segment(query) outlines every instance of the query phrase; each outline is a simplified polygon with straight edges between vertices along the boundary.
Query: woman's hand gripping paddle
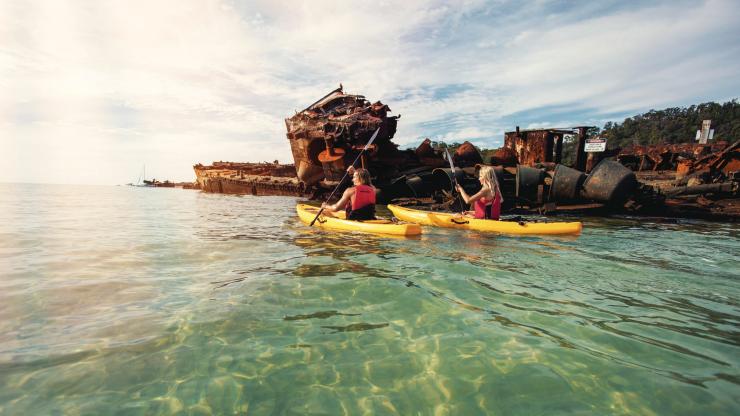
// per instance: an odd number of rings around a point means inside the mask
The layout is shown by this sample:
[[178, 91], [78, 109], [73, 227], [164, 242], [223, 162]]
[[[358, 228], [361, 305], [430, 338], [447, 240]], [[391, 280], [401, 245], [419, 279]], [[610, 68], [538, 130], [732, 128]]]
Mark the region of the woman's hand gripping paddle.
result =
[[[369, 148], [369, 147], [373, 142], [377, 136], [379, 132], [380, 128], [378, 128], [374, 133], [371, 138], [360, 152], [353, 162], [351, 166], [354, 167], [364, 151]], [[327, 203], [331, 199], [336, 191], [343, 182], [348, 173], [346, 170], [344, 175], [327, 199]], [[324, 210], [323, 206], [318, 212], [314, 219], [310, 222], [309, 226], [313, 226], [313, 225], [317, 220]]]

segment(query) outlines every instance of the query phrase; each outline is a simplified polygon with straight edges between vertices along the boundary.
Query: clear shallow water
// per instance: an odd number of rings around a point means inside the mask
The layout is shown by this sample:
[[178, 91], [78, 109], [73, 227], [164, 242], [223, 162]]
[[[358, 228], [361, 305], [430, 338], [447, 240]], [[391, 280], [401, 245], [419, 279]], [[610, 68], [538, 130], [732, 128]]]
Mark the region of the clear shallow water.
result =
[[421, 239], [394, 239], [311, 230], [297, 221], [292, 198], [211, 195], [176, 189], [0, 184], [0, 414], [459, 414], [546, 415], [558, 414], [727, 415], [740, 413], [740, 226], [692, 221], [664, 225], [637, 219], [588, 219], [581, 238], [506, 237], [426, 228]]

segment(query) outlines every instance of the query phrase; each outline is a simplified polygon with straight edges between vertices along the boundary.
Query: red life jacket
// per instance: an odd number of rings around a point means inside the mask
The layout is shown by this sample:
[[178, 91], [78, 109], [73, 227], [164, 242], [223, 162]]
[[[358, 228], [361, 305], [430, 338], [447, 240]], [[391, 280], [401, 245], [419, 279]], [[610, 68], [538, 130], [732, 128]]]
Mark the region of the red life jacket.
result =
[[356, 185], [355, 188], [355, 192], [351, 199], [351, 209], [354, 211], [362, 208], [369, 205], [374, 205], [376, 202], [376, 196], [374, 187], [367, 185]]
[[497, 193], [492, 203], [488, 200], [484, 198], [478, 199], [474, 204], [475, 215], [474, 215], [476, 219], [488, 219], [499, 220], [500, 216], [501, 204], [501, 199], [500, 194]]

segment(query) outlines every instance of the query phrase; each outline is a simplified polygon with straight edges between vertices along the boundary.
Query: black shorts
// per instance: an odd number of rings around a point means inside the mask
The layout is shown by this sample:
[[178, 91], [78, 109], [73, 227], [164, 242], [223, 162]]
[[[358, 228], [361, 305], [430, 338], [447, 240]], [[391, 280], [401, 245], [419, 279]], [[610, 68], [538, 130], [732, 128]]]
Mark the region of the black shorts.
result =
[[350, 220], [361, 221], [368, 220], [372, 220], [376, 219], [375, 214], [375, 204], [371, 204], [356, 210], [352, 210], [349, 204], [346, 213], [346, 218]]

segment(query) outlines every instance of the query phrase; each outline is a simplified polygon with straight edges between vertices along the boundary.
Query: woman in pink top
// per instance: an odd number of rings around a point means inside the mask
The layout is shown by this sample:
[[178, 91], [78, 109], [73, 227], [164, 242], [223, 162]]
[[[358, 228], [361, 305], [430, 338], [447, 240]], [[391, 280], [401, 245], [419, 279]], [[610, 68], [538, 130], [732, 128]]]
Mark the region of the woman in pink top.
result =
[[488, 219], [499, 220], [500, 216], [501, 206], [503, 199], [498, 181], [493, 167], [489, 166], [482, 166], [479, 172], [479, 177], [482, 187], [480, 191], [474, 195], [469, 196], [459, 184], [455, 187], [467, 204], [473, 204], [474, 211], [468, 211], [464, 213], [468, 216], [471, 216], [477, 219]]

